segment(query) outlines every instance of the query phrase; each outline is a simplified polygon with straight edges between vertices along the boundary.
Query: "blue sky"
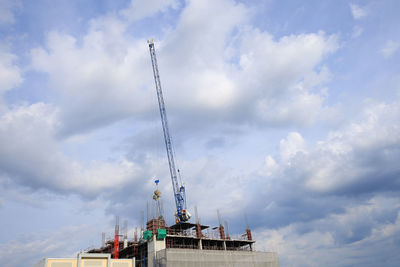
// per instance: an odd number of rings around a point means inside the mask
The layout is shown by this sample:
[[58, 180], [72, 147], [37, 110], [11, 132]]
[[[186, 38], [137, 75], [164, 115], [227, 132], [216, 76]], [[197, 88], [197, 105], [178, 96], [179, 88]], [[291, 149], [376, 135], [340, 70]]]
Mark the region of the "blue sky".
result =
[[232, 233], [244, 232], [246, 212], [257, 243], [256, 249], [278, 252], [282, 266], [398, 266], [400, 243], [400, 64], [399, 1], [256, 1], [212, 0], [90, 1], [22, 1], [0, 0], [0, 258], [5, 266], [30, 266], [44, 257], [69, 257], [90, 246], [100, 246], [101, 232], [112, 234], [115, 214], [129, 221], [129, 236], [141, 222], [141, 212], [151, 200], [155, 177], [159, 178], [168, 223], [172, 224], [174, 206], [147, 40], [154, 37], [169, 121], [179, 166], [187, 188], [189, 210], [193, 211], [197, 205], [202, 224], [217, 224], [216, 209], [220, 210]]

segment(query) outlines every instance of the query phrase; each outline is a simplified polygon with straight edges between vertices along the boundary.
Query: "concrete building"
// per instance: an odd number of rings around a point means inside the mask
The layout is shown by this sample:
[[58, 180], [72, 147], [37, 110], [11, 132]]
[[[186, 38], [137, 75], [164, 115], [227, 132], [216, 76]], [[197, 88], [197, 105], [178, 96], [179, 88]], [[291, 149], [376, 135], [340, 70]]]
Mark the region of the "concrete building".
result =
[[34, 267], [135, 267], [135, 259], [112, 259], [110, 254], [93, 254], [81, 253], [75, 258], [45, 258], [41, 261], [37, 263]]

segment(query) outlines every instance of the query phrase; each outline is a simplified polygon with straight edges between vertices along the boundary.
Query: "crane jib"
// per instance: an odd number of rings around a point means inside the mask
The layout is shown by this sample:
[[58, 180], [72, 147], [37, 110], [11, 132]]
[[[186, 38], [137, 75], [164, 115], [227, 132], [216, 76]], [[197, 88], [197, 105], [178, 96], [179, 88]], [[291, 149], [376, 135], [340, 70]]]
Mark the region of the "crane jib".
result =
[[190, 219], [190, 213], [186, 211], [186, 201], [185, 188], [183, 185], [179, 186], [178, 182], [173, 150], [171, 138], [169, 131], [168, 125], [165, 105], [162, 92], [157, 62], [154, 45], [153, 41], [148, 41], [152, 64], [155, 83], [162, 125], [165, 143], [169, 166], [170, 174], [172, 182], [177, 212], [176, 211], [177, 222], [184, 222]]

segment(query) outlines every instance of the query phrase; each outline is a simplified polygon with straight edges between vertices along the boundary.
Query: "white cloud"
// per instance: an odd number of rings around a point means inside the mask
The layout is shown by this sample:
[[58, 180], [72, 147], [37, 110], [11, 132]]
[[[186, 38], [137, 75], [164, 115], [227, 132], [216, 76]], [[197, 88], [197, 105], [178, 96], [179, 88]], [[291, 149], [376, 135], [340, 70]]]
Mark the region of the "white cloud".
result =
[[179, 0], [150, 0], [152, 1], [146, 0], [131, 0], [129, 7], [120, 11], [120, 14], [130, 22], [135, 21], [156, 15], [159, 12], [166, 12], [169, 8], [176, 9], [179, 7]]
[[[4, 261], [1, 266], [8, 267], [19, 267], [32, 266], [41, 260], [46, 257], [67, 257], [74, 258], [81, 249], [86, 249], [87, 244], [82, 241], [90, 239], [101, 231], [100, 227], [92, 223], [89, 225], [85, 225], [62, 227], [52, 231], [41, 231], [26, 235], [16, 235], [14, 239], [0, 245], [0, 258]], [[26, 251], [22, 255], [18, 255], [21, 250]]]
[[[324, 127], [308, 128], [301, 135], [299, 126], [311, 125], [318, 119], [335, 123], [343, 111], [340, 105], [328, 106], [324, 104], [329, 95], [327, 85], [334, 77], [328, 67], [327, 57], [339, 48], [338, 36], [320, 32], [275, 36], [253, 25], [253, 9], [234, 1], [194, 1], [188, 1], [175, 20], [160, 34], [156, 44], [162, 84], [172, 127], [178, 124], [180, 135], [190, 132], [198, 148], [209, 139], [208, 130], [223, 149], [217, 148], [200, 158], [196, 147], [184, 147], [186, 154], [181, 164], [187, 186], [190, 210], [196, 204], [205, 223], [216, 220], [215, 208], [220, 208], [224, 216], [233, 218], [232, 229], [237, 229], [243, 209], [252, 214], [251, 221], [259, 232], [266, 228], [273, 229], [257, 235], [257, 245], [264, 242], [261, 247], [277, 249], [283, 259], [282, 263], [327, 266], [345, 252], [347, 265], [357, 265], [349, 260], [353, 253], [361, 258], [366, 255], [356, 251], [364, 245], [372, 247], [387, 244], [383, 239], [398, 235], [398, 219], [393, 219], [399, 200], [381, 201], [380, 195], [398, 192], [399, 104], [373, 104], [367, 107], [364, 119], [339, 129], [314, 146], [308, 138]], [[154, 185], [151, 178], [156, 176], [162, 178], [162, 191], [170, 211], [174, 207], [165, 153], [146, 149], [154, 141], [148, 133], [160, 128], [153, 78], [146, 40], [134, 37], [146, 30], [135, 28], [135, 22], [177, 8], [179, 4], [175, 1], [132, 2], [129, 8], [119, 13], [90, 20], [87, 31], [77, 35], [55, 30], [47, 34], [44, 46], [31, 50], [33, 70], [47, 73], [53, 104], [39, 103], [15, 107], [0, 116], [0, 183], [2, 192], [11, 191], [17, 186], [20, 193], [8, 198], [20, 198], [31, 205], [40, 205], [23, 195], [35, 190], [39, 200], [41, 191], [50, 191], [62, 194], [75, 194], [96, 201], [108, 213], [131, 214], [145, 207], [144, 202]], [[64, 152], [64, 148], [79, 140], [84, 143], [75, 152], [94, 151], [105, 144], [101, 141], [83, 145], [108, 124], [120, 121], [115, 130], [120, 137], [132, 132], [134, 141], [121, 142], [111, 160], [84, 160]], [[44, 251], [48, 254], [63, 249], [65, 243], [34, 236], [35, 241], [11, 242], [11, 255], [1, 247], [1, 258], [9, 259], [20, 248], [36, 255]], [[15, 56], [6, 53], [0, 62], [10, 74], [0, 89], [3, 93], [22, 83], [21, 74], [15, 63]], [[358, 19], [367, 16], [366, 9], [353, 5], [353, 17]], [[352, 37], [358, 37], [363, 30], [355, 25]], [[275, 155], [265, 156], [270, 148], [279, 146]], [[122, 126], [121, 120], [128, 117], [136, 117]], [[72, 234], [67, 231], [55, 239]], [[246, 137], [244, 131], [253, 131]], [[56, 250], [48, 249], [53, 243]], [[282, 127], [275, 131], [271, 126]], [[288, 134], [281, 129], [294, 131]], [[246, 144], [239, 144], [240, 137]], [[107, 150], [102, 157], [108, 157]], [[255, 146], [245, 147], [249, 143]]]
[[116, 189], [123, 184], [135, 181], [135, 177], [143, 171], [137, 165], [122, 158], [116, 162], [109, 162], [91, 161], [88, 165], [69, 158], [61, 152], [61, 142], [56, 137], [56, 133], [59, 126], [58, 111], [52, 106], [41, 103], [37, 103], [30, 106], [24, 106], [16, 108], [5, 113], [0, 118], [0, 144], [2, 148], [0, 152], [0, 162], [1, 178], [10, 180], [17, 184], [34, 189], [46, 189], [57, 192], [66, 193], [76, 193], [92, 197], [107, 189]]
[[[217, 73], [210, 71], [205, 70], [202, 75], [202, 79], [195, 86], [195, 95], [192, 96], [199, 102], [199, 105], [201, 105], [207, 109], [213, 110], [217, 110], [224, 109], [233, 105], [237, 101], [236, 97], [235, 86], [232, 80], [231, 80], [223, 73]], [[213, 87], [210, 91], [205, 88], [210, 88], [211, 83]]]
[[305, 152], [305, 142], [301, 135], [299, 133], [295, 132], [291, 132], [290, 134], [289, 132], [287, 139], [282, 139], [280, 142], [280, 157], [282, 161], [286, 161], [291, 158], [295, 156], [298, 152]]
[[[223, 212], [226, 216], [236, 214], [239, 210], [243, 210], [247, 204], [246, 193], [243, 189], [246, 187], [248, 177], [243, 176], [239, 177], [233, 173], [229, 167], [224, 165], [216, 158], [207, 158], [203, 157], [195, 161], [181, 161], [180, 167], [184, 172], [185, 176], [183, 177], [189, 186], [187, 189], [188, 196], [190, 195], [189, 209], [194, 212], [194, 206], [197, 205], [200, 214], [205, 221], [213, 221], [216, 217], [216, 210], [223, 207]], [[172, 196], [172, 192], [168, 192], [164, 196]], [[170, 182], [168, 181], [168, 186]]]
[[168, 101], [173, 105], [197, 113], [195, 109], [208, 113], [223, 112], [235, 106], [237, 102], [237, 87], [229, 72], [230, 66], [224, 57], [224, 53], [233, 31], [246, 21], [249, 11], [245, 6], [228, 0], [221, 1], [189, 1], [182, 12], [176, 29], [168, 34], [165, 41], [159, 45], [159, 62], [162, 81], [171, 96]]
[[[180, 112], [184, 120], [195, 121], [196, 125], [203, 120], [209, 127], [213, 120], [223, 119], [225, 123], [271, 125], [299, 125], [310, 124], [319, 116], [326, 93], [322, 85], [331, 79], [332, 75], [323, 63], [326, 56], [338, 49], [337, 35], [327, 35], [323, 32], [284, 36], [278, 39], [247, 24], [246, 16], [252, 12], [243, 5], [228, 1], [220, 1], [214, 5], [204, 1], [189, 2], [182, 13], [176, 29], [171, 32], [165, 40], [157, 43], [158, 59], [168, 107], [172, 114]], [[50, 165], [62, 167], [71, 179], [66, 185], [64, 176], [56, 179], [49, 186], [34, 180], [39, 186], [91, 195], [102, 190], [113, 188], [113, 183], [107, 178], [115, 173], [116, 181], [114, 185], [122, 185], [145, 173], [144, 169], [158, 164], [144, 160], [144, 165], [140, 167], [132, 161], [122, 157], [117, 163], [95, 162], [85, 165], [70, 159], [61, 153], [55, 140], [60, 128], [67, 134], [77, 133], [112, 122], [133, 114], [143, 117], [152, 110], [157, 111], [150, 62], [145, 40], [131, 39], [125, 35], [126, 24], [117, 18], [110, 16], [93, 20], [87, 33], [80, 41], [69, 35], [53, 32], [48, 35], [46, 47], [32, 50], [33, 68], [49, 74], [51, 85], [60, 98], [55, 128], [38, 126], [38, 128], [49, 129], [48, 142], [54, 146], [43, 150], [55, 156], [56, 160]], [[270, 157], [267, 161], [270, 177], [279, 172], [290, 171], [283, 166], [284, 161], [289, 162], [291, 167], [297, 167], [302, 158], [311, 159], [301, 170], [308, 175], [307, 185], [309, 189], [320, 193], [342, 185], [335, 180], [327, 181], [342, 162], [338, 155], [349, 153], [346, 144], [335, 143], [329, 139], [315, 151], [305, 149], [305, 142], [299, 133], [291, 133], [281, 146], [281, 162]], [[233, 202], [245, 205], [242, 189], [235, 184], [231, 188]], [[349, 172], [350, 180], [358, 178], [356, 171]], [[85, 188], [93, 179], [99, 182], [90, 188]], [[230, 181], [222, 179], [216, 189]], [[202, 168], [207, 163], [197, 163], [197, 168]], [[198, 173], [193, 171], [193, 177], [202, 176]], [[31, 173], [41, 174], [33, 168]], [[40, 147], [35, 147], [32, 151], [38, 151]], [[197, 169], [192, 166], [187, 169]]]
[[320, 120], [324, 123], [328, 125], [335, 126], [339, 125], [345, 118], [344, 113], [343, 106], [340, 102], [339, 104], [332, 106], [327, 106], [322, 109], [319, 115]]
[[78, 45], [76, 39], [68, 35], [52, 32], [48, 35], [47, 50], [40, 48], [32, 50], [32, 59], [34, 69], [48, 73], [52, 90], [58, 93], [61, 116], [64, 123], [60, 133], [68, 135], [94, 128], [121, 119], [133, 113], [146, 113], [153, 103], [154, 97], [152, 90], [144, 90], [152, 86], [151, 66], [146, 49], [145, 40], [128, 40], [124, 34], [124, 24], [113, 18], [103, 18], [92, 21], [88, 34], [84, 37], [82, 45]]
[[[231, 1], [220, 1], [210, 9], [206, 1], [199, 2], [193, 1], [182, 13], [182, 17], [176, 31], [171, 33], [161, 47], [161, 54], [167, 56], [165, 67], [160, 62], [162, 77], [181, 77], [177, 79], [164, 79], [167, 88], [172, 91], [170, 101], [176, 106], [193, 109], [192, 115], [201, 112], [202, 116], [208, 113], [215, 113], [217, 107], [219, 116], [238, 122], [245, 116], [247, 123], [259, 123], [269, 125], [306, 124], [312, 123], [323, 102], [322, 96], [317, 93], [309, 93], [310, 89], [327, 81], [329, 71], [325, 68], [315, 70], [327, 54], [335, 51], [338, 47], [336, 35], [327, 36], [323, 33], [285, 36], [278, 40], [269, 34], [247, 25], [247, 18], [253, 11], [240, 4], [233, 5]], [[214, 77], [221, 81], [205, 79], [210, 72], [215, 73]]]
[[[277, 229], [256, 231], [252, 234], [257, 237], [256, 248], [268, 251], [277, 251], [281, 265], [290, 266], [352, 266], [360, 264], [359, 258], [363, 258], [363, 266], [376, 266], [384, 262], [388, 266], [396, 266], [398, 259], [395, 255], [398, 248], [398, 237], [400, 233], [400, 222], [398, 198], [385, 197], [371, 198], [368, 202], [348, 208], [342, 213], [338, 215], [331, 215], [319, 220], [305, 224], [296, 223]], [[343, 242], [342, 238], [348, 239], [350, 242]]]
[[[306, 149], [304, 145], [304, 141], [299, 133], [291, 133], [286, 140], [282, 140], [280, 148], [281, 161], [276, 161], [279, 166], [275, 175], [280, 175], [291, 170], [295, 171], [297, 177], [304, 177], [304, 184], [308, 190], [324, 193], [343, 193], [358, 189], [360, 194], [373, 190], [397, 190], [387, 184], [397, 184], [396, 173], [400, 172], [395, 159], [400, 156], [397, 149], [400, 145], [400, 129], [397, 124], [400, 116], [400, 104], [396, 102], [392, 104], [375, 104], [371, 103], [364, 109], [362, 122], [353, 123], [340, 130], [330, 133], [326, 139], [317, 143], [316, 148]], [[384, 183], [379, 187], [380, 179], [386, 179]], [[297, 154], [300, 150], [302, 154]], [[385, 171], [380, 170], [383, 167]]]
[[276, 162], [272, 156], [268, 155], [265, 160], [266, 168], [266, 173], [265, 171], [266, 176], [272, 176], [272, 174], [276, 171], [279, 166]]
[[[328, 36], [322, 32], [317, 33], [285, 36], [276, 41], [271, 35], [250, 26], [247, 20], [252, 11], [243, 5], [227, 0], [215, 2], [211, 1], [189, 1], [181, 14], [176, 29], [170, 30], [165, 39], [156, 43], [160, 72], [169, 114], [190, 114], [192, 122], [209, 124], [222, 119], [227, 121], [266, 125], [308, 125], [313, 123], [323, 105], [324, 92], [317, 90], [320, 85], [329, 81], [331, 75], [326, 67], [320, 66], [326, 55], [338, 49], [337, 39], [335, 35]], [[81, 41], [69, 35], [53, 32], [48, 35], [46, 48], [32, 49], [33, 69], [49, 73], [51, 88], [58, 93], [63, 126], [61, 135], [70, 135], [90, 130], [133, 115], [149, 118], [149, 114], [155, 114], [156, 108], [150, 61], [145, 39], [131, 39], [125, 33], [127, 23], [112, 16], [92, 20], [88, 31]], [[180, 116], [184, 120], [189, 118]]]
[[0, 46], [0, 109], [2, 106], [2, 97], [5, 92], [14, 88], [21, 84], [23, 80], [21, 75], [21, 71], [18, 66], [14, 65], [17, 58], [14, 54], [8, 52], [5, 48]]
[[356, 25], [356, 26], [353, 27], [353, 31], [352, 36], [354, 38], [360, 37], [364, 30], [362, 27]]
[[360, 19], [368, 15], [368, 11], [367, 7], [362, 7], [355, 4], [350, 4], [350, 8], [354, 19]]
[[[243, 171], [220, 165], [217, 159], [206, 162], [186, 163], [183, 168], [188, 175], [192, 199], [202, 199], [200, 206], [202, 210], [213, 203], [218, 207], [224, 207], [230, 215], [240, 216], [239, 210], [244, 209], [251, 214], [252, 222], [256, 228], [277, 228], [297, 223], [312, 224], [316, 221], [329, 217], [332, 223], [344, 220], [342, 230], [329, 234], [331, 237], [321, 234], [333, 242], [352, 242], [358, 238], [362, 239], [369, 236], [369, 231], [364, 232], [354, 226], [349, 233], [345, 231], [345, 225], [361, 223], [350, 218], [350, 214], [358, 212], [350, 208], [361, 203], [365, 211], [368, 206], [365, 201], [372, 201], [371, 196], [379, 198], [389, 192], [400, 191], [398, 175], [400, 171], [398, 165], [400, 141], [400, 130], [398, 122], [400, 115], [400, 103], [387, 104], [377, 103], [367, 103], [361, 119], [329, 134], [326, 139], [317, 143], [314, 147], [306, 143], [300, 133], [293, 132], [280, 142], [279, 157], [267, 156], [265, 160], [265, 167], [258, 169], [251, 168]], [[345, 220], [341, 215], [345, 208], [349, 210]], [[207, 218], [213, 218], [213, 211], [206, 211]], [[381, 210], [385, 204], [380, 204], [374, 210]], [[227, 194], [220, 195], [222, 187]], [[247, 199], [246, 192], [253, 192]], [[349, 203], [348, 198], [356, 199]], [[297, 228], [292, 231], [303, 231]]]
[[[350, 186], [354, 183], [361, 185], [364, 183], [371, 183], [370, 179], [380, 179], [371, 177], [381, 165], [373, 166], [379, 162], [367, 162], [374, 159], [385, 162], [387, 172], [396, 172], [396, 168], [391, 159], [387, 157], [386, 153], [392, 154], [395, 158], [396, 153], [396, 147], [400, 144], [399, 133], [400, 129], [397, 125], [397, 119], [400, 114], [399, 103], [394, 104], [377, 104], [365, 109], [365, 121], [361, 123], [353, 124], [343, 131], [332, 133], [327, 140], [321, 142], [315, 152], [315, 156], [309, 170], [312, 174], [308, 180], [307, 185], [311, 188], [324, 191], [334, 190], [343, 187]], [[366, 157], [365, 162], [357, 158], [361, 153], [363, 157]], [[331, 179], [336, 176], [342, 178], [338, 179]]]
[[397, 52], [400, 47], [400, 43], [399, 41], [395, 41], [389, 40], [391, 41], [387, 41], [384, 46], [381, 50], [381, 53], [385, 56], [383, 57], [388, 58], [390, 57]]
[[323, 98], [323, 93], [310, 93], [311, 89], [327, 81], [330, 77], [329, 72], [325, 67], [318, 74], [315, 69], [325, 56], [338, 48], [336, 35], [326, 37], [324, 33], [284, 36], [276, 42], [268, 33], [261, 33], [257, 30], [248, 34], [243, 40], [241, 52], [240, 63], [243, 70], [240, 74], [238, 81], [242, 88], [247, 88], [239, 91], [243, 93], [241, 99], [249, 100], [251, 96], [255, 114], [262, 121], [274, 124], [309, 124], [313, 122], [322, 106]]
[[[251, 27], [246, 19], [252, 11], [241, 4], [227, 1], [190, 1], [182, 12], [176, 28], [167, 35], [166, 39], [156, 43], [159, 67], [169, 114], [180, 114], [186, 128], [203, 123], [210, 129], [216, 120], [235, 125], [249, 124], [268, 125], [299, 125], [310, 124], [317, 118], [326, 92], [320, 87], [332, 78], [327, 67], [322, 64], [326, 56], [338, 49], [337, 36], [320, 32], [316, 33], [284, 36], [276, 40], [270, 34]], [[145, 39], [132, 39], [125, 34], [126, 23], [112, 16], [92, 20], [88, 31], [80, 41], [73, 36], [53, 31], [47, 35], [46, 47], [31, 50], [34, 69], [48, 74], [51, 88], [58, 94], [56, 126], [49, 129], [48, 141], [53, 147], [43, 149], [37, 158], [44, 157], [44, 164], [36, 164], [45, 168], [48, 154], [52, 154], [55, 159], [51, 166], [59, 166], [47, 169], [51, 175], [44, 174], [32, 167], [28, 174], [34, 177], [43, 177], [43, 182], [33, 177], [32, 188], [43, 187], [54, 191], [73, 192], [89, 197], [104, 191], [115, 192], [124, 185], [144, 180], [153, 175], [150, 171], [168, 176], [165, 168], [161, 168], [159, 159], [147, 158], [148, 153], [139, 153], [136, 146], [131, 159], [123, 157], [114, 163], [99, 161], [86, 164], [73, 160], [62, 154], [57, 146], [64, 141], [54, 136], [78, 134], [133, 115], [145, 118], [157, 110], [150, 60]], [[234, 214], [239, 208], [247, 205], [246, 194], [243, 190], [251, 179], [248, 174], [239, 179], [234, 175], [227, 175], [226, 166], [220, 166], [216, 160], [202, 158], [195, 163], [183, 162], [188, 177], [187, 182], [191, 184], [192, 199], [210, 199], [198, 207], [207, 210], [207, 205], [217, 205], [224, 208], [226, 213]], [[292, 133], [282, 145], [282, 157], [289, 161], [296, 152], [305, 150], [304, 141], [299, 133]], [[279, 164], [269, 159], [269, 174], [279, 170]], [[110, 197], [116, 206], [121, 203], [117, 196]], [[209, 179], [216, 191], [209, 189], [205, 179]], [[226, 193], [224, 198], [217, 197], [223, 187]], [[50, 172], [57, 168], [63, 171], [63, 175]], [[215, 217], [214, 210], [204, 213], [209, 217]], [[33, 147], [32, 151], [39, 151], [39, 147]]]
[[[400, 129], [398, 121], [400, 114], [400, 103], [396, 102], [391, 104], [375, 103], [367, 103], [362, 118], [328, 135], [324, 141], [320, 141], [313, 147], [309, 145], [305, 146], [305, 142], [299, 133], [290, 133], [286, 139], [281, 141], [280, 152], [280, 157], [267, 156], [264, 168], [257, 172], [260, 178], [251, 178], [249, 184], [242, 189], [247, 192], [258, 192], [258, 194], [249, 197], [247, 211], [252, 213], [254, 227], [261, 228], [267, 227], [275, 229], [297, 223], [311, 224], [316, 221], [337, 214], [342, 214], [344, 208], [349, 208], [356, 203], [364, 203], [372, 197], [379, 197], [394, 194], [400, 190], [399, 184], [400, 170], [398, 163], [400, 156]], [[353, 238], [364, 238], [369, 236], [369, 232], [358, 232], [354, 234], [334, 236], [335, 241], [347, 242]], [[258, 216], [260, 212], [265, 215]]]

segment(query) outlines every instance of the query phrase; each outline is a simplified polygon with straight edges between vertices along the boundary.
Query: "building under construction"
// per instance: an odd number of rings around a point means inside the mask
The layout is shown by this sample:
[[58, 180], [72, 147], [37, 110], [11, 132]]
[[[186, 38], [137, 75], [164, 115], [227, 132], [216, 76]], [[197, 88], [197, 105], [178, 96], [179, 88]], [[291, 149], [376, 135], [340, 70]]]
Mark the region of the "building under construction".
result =
[[[44, 267], [84, 267], [88, 266], [95, 267], [123, 267], [172, 266], [176, 267], [183, 266], [244, 266], [260, 266], [279, 267], [279, 262], [276, 252], [260, 252], [254, 251], [254, 242], [248, 223], [244, 234], [237, 237], [230, 236], [227, 223], [223, 226], [218, 211], [219, 226], [211, 228], [205, 225], [200, 224], [196, 209], [196, 223], [189, 223], [191, 215], [187, 209], [185, 188], [181, 178], [179, 184], [180, 172], [175, 163], [172, 139], [169, 131], [165, 105], [161, 85], [154, 45], [154, 41], [148, 41], [163, 131], [176, 208], [175, 216], [177, 222], [173, 225], [167, 226], [163, 216], [160, 201], [161, 192], [157, 189], [159, 180], [155, 181], [157, 187], [154, 193], [153, 198], [156, 204], [156, 210], [157, 216], [147, 220], [146, 227], [143, 225], [139, 235], [136, 230], [133, 239], [128, 240], [127, 229], [127, 222], [124, 226], [124, 234], [120, 240], [119, 231], [119, 221], [117, 216], [114, 238], [106, 241], [104, 233], [101, 248], [90, 249], [84, 254], [79, 254], [77, 259], [68, 259], [63, 263], [58, 260], [51, 259], [45, 260], [37, 266]], [[127, 259], [127, 261], [117, 261], [121, 259]]]
[[87, 249], [86, 255], [110, 255], [110, 259], [131, 259], [136, 267], [193, 266], [244, 266], [260, 266], [279, 267], [278, 255], [274, 252], [260, 252], [254, 250], [254, 241], [246, 217], [246, 229], [243, 234], [233, 236], [229, 234], [228, 224], [225, 220], [223, 225], [219, 210], [217, 212], [219, 225], [215, 227], [201, 225], [196, 206], [195, 210], [195, 224], [188, 221], [183, 222], [178, 220], [175, 224], [168, 226], [165, 221], [160, 200], [161, 193], [158, 189], [158, 180], [156, 180], [156, 189], [153, 196], [154, 204], [151, 213], [147, 204], [147, 222], [145, 226], [143, 217], [140, 231], [135, 227], [133, 238], [128, 239], [128, 223], [126, 219], [121, 233], [120, 234], [119, 217], [116, 217], [114, 238], [105, 239], [105, 233], [102, 234], [102, 246], [98, 248]]
[[279, 267], [278, 255], [274, 252], [260, 252], [254, 250], [254, 241], [252, 237], [251, 230], [247, 227], [246, 232], [234, 238], [229, 235], [226, 222], [224, 227], [220, 222], [219, 226], [211, 228], [208, 226], [200, 224], [196, 217], [196, 223], [184, 222], [178, 223], [171, 226], [167, 226], [162, 216], [148, 220], [146, 225], [146, 229], [139, 234], [135, 231], [134, 237], [128, 241], [126, 226], [121, 241], [118, 230], [119, 228], [117, 219], [115, 238], [111, 240], [105, 241], [103, 236], [103, 242], [102, 247], [88, 250], [87, 253], [92, 254], [110, 254], [112, 258], [129, 259], [134, 259], [135, 267], [154, 266], [224, 266], [262, 266]]

